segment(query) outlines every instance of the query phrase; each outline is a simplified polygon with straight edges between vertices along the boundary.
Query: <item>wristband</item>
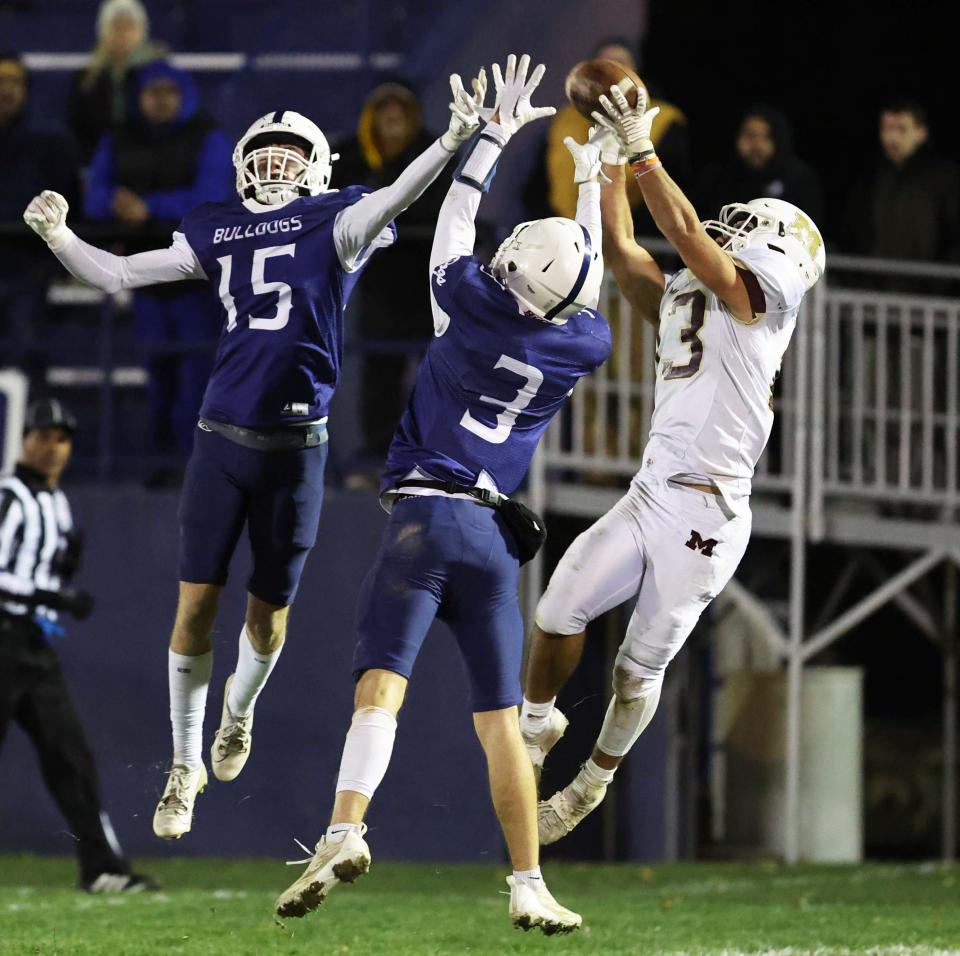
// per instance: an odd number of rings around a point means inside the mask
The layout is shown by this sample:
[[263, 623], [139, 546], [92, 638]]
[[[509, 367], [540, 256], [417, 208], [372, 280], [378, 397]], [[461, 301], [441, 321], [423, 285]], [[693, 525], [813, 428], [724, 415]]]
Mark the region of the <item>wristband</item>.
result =
[[657, 168], [662, 168], [662, 163], [655, 153], [651, 152], [642, 158], [631, 158], [631, 165], [635, 178], [639, 178]]
[[479, 134], [475, 136], [466, 154], [453, 175], [455, 181], [471, 186], [482, 192], [487, 192], [496, 170], [496, 166], [505, 145], [494, 132], [483, 128]]

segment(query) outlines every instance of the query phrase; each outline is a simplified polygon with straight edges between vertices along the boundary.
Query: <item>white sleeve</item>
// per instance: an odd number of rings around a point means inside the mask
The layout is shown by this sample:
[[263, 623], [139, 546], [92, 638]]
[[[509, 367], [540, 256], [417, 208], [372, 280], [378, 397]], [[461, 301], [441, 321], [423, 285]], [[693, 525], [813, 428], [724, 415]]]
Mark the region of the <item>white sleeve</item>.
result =
[[475, 238], [475, 219], [482, 194], [480, 190], [455, 181], [451, 185], [439, 212], [430, 258], [429, 269], [430, 297], [435, 335], [443, 335], [450, 323], [450, 316], [437, 304], [433, 290], [433, 277], [435, 269], [454, 259], [473, 254]]
[[475, 219], [479, 206], [482, 193], [478, 190], [453, 181], [439, 212], [429, 263], [431, 276], [437, 266], [454, 258], [473, 254], [476, 233]]
[[348, 271], [355, 271], [362, 263], [367, 253], [366, 247], [377, 239], [378, 245], [388, 244], [382, 234], [388, 224], [414, 202], [438, 176], [453, 154], [444, 149], [438, 139], [406, 167], [394, 183], [364, 196], [338, 214], [334, 226], [334, 241], [341, 264]]
[[51, 250], [73, 276], [107, 293], [187, 279], [206, 279], [203, 268], [183, 233], [175, 232], [169, 248], [149, 251], [128, 256], [118, 256], [88, 244], [70, 230], [62, 241], [50, 246]]
[[450, 316], [439, 307], [433, 294], [433, 275], [436, 268], [454, 259], [473, 254], [476, 234], [475, 219], [483, 192], [489, 185], [507, 140], [498, 123], [488, 123], [473, 141], [470, 150], [450, 187], [439, 212], [430, 259], [430, 288], [435, 334], [442, 335], [450, 323]]
[[579, 192], [575, 220], [587, 230], [595, 250], [602, 247], [602, 234], [600, 204], [600, 186], [598, 182], [585, 182], [579, 186]]
[[[587, 182], [580, 185], [576, 214], [576, 222], [587, 230], [593, 249], [598, 251], [602, 257], [602, 235], [600, 201], [600, 186], [598, 182]], [[598, 295], [593, 301], [586, 303], [587, 307], [595, 309], [599, 302], [599, 290]]]

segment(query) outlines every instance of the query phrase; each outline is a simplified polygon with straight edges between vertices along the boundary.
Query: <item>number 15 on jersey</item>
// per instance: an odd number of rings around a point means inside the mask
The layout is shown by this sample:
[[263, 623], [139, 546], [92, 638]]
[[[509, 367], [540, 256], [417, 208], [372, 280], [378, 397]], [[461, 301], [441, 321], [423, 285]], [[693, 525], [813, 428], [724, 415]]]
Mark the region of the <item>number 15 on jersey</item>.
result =
[[[284, 244], [254, 250], [249, 283], [244, 283], [244, 290], [249, 289], [256, 297], [276, 293], [277, 297], [275, 315], [268, 317], [257, 317], [252, 314], [253, 303], [241, 303], [252, 311], [240, 317], [248, 319], [248, 327], [253, 330], [278, 331], [287, 325], [291, 308], [292, 288], [282, 281], [265, 281], [265, 270], [268, 260], [279, 257], [295, 257], [296, 243]], [[221, 274], [218, 293], [227, 315], [227, 332], [231, 331], [239, 325], [236, 299], [231, 292], [231, 282], [233, 271], [233, 255], [228, 255], [216, 259], [221, 268]]]

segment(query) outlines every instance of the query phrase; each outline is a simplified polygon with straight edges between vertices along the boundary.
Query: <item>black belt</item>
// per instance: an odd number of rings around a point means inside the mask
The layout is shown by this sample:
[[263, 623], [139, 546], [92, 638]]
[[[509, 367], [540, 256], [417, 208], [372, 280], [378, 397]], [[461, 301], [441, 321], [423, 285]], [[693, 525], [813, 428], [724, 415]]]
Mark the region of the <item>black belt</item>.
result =
[[216, 433], [242, 446], [263, 451], [288, 450], [299, 450], [316, 447], [325, 443], [328, 439], [327, 425], [323, 422], [272, 430], [257, 430], [201, 418], [198, 425], [201, 429]]
[[479, 503], [497, 509], [516, 541], [519, 564], [524, 564], [536, 555], [546, 539], [546, 530], [541, 517], [521, 503], [492, 490], [463, 485], [456, 482], [447, 482], [432, 480], [407, 479], [398, 483], [398, 489], [409, 488], [419, 488], [434, 489], [451, 495], [462, 494], [471, 497]]
[[[463, 485], [455, 482], [446, 482], [435, 480], [406, 479], [398, 483], [398, 490], [408, 487], [434, 489], [450, 494], [462, 494], [467, 495], [488, 506], [498, 508], [506, 501], [507, 497], [495, 491], [476, 487]], [[415, 495], [398, 495], [397, 498], [416, 497], [422, 497]]]

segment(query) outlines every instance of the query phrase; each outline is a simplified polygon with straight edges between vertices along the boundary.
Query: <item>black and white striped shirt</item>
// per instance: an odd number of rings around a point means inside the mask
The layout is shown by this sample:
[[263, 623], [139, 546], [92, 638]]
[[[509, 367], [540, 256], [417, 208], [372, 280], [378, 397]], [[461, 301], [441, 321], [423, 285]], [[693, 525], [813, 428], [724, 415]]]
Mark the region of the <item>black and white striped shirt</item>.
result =
[[[63, 583], [59, 572], [73, 526], [71, 511], [66, 497], [61, 490], [49, 488], [41, 474], [19, 463], [13, 474], [0, 478], [0, 592], [28, 596], [36, 590], [58, 591]], [[42, 615], [51, 620], [57, 619], [56, 611], [0, 599], [0, 612], [15, 615]]]

